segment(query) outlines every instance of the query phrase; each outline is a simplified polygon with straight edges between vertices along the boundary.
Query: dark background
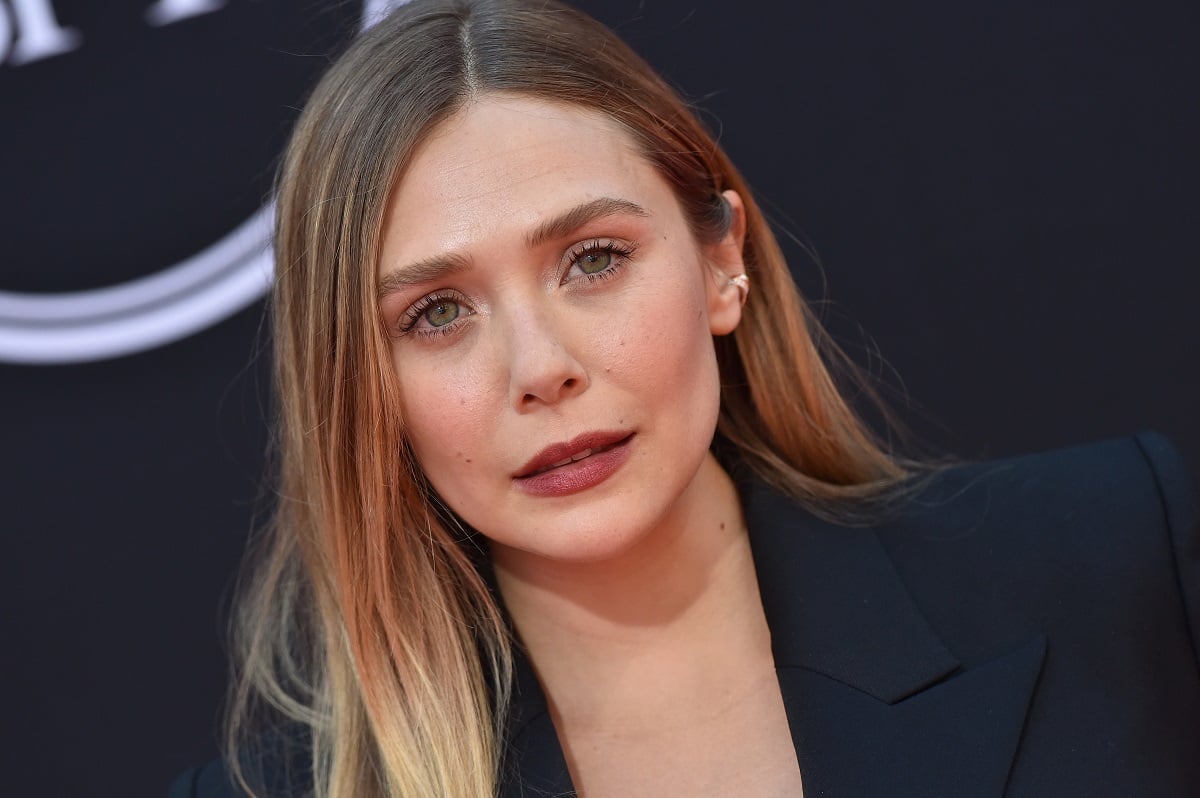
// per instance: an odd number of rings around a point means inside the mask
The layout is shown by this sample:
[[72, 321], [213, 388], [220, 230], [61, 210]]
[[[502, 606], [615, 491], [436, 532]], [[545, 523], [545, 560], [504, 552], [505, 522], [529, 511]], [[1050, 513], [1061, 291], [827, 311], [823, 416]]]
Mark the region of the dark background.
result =
[[[696, 102], [777, 222], [799, 282], [844, 346], [881, 381], [901, 416], [932, 446], [969, 458], [998, 456], [1156, 429], [1171, 435], [1194, 470], [1200, 469], [1200, 326], [1196, 309], [1200, 110], [1197, 100], [1197, 5], [1180, 2], [1007, 2], [803, 3], [591, 0], [581, 5], [618, 30]], [[0, 365], [0, 485], [5, 551], [0, 568], [0, 672], [6, 692], [0, 759], [7, 795], [155, 796], [183, 766], [213, 757], [225, 674], [223, 601], [248, 530], [264, 512], [266, 371], [259, 304], [196, 336], [152, 351], [103, 362], [63, 366]], [[0, 65], [0, 290], [51, 292], [106, 285], [149, 273], [202, 247], [249, 215], [268, 195], [274, 160], [306, 89], [362, 9], [354, 3], [230, 0], [218, 11], [158, 29], [143, 23], [144, 2], [60, 2], [57, 18], [83, 32], [80, 50], [23, 66]]]

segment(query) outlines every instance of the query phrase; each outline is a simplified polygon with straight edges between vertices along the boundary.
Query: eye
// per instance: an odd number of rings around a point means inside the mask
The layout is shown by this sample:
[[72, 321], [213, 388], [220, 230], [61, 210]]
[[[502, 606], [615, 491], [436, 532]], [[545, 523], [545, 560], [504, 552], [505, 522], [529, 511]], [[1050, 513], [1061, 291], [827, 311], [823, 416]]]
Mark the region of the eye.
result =
[[433, 327], [441, 327], [454, 321], [459, 316], [459, 304], [445, 300], [438, 300], [427, 308], [421, 315]]
[[576, 262], [583, 273], [589, 275], [597, 273], [609, 267], [613, 260], [613, 253], [606, 251], [587, 252]]
[[597, 239], [581, 243], [568, 252], [567, 257], [569, 268], [562, 282], [566, 283], [573, 279], [585, 278], [589, 281], [606, 278], [614, 275], [635, 253], [635, 245]]
[[400, 321], [399, 328], [400, 334], [415, 333], [427, 335], [448, 333], [460, 326], [455, 323], [472, 313], [469, 307], [453, 295], [438, 294], [424, 296], [405, 311]]

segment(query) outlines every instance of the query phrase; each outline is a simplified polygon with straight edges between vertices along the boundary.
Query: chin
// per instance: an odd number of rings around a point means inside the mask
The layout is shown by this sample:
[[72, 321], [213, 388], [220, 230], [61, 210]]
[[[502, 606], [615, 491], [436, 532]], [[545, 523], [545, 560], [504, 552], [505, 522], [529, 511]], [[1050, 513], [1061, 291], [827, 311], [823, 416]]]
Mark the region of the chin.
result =
[[594, 513], [602, 517], [576, 520], [560, 518], [544, 525], [532, 525], [525, 527], [519, 539], [491, 537], [493, 555], [511, 562], [515, 559], [585, 565], [617, 560], [634, 550], [651, 535], [656, 526], [652, 513], [633, 515], [628, 513]]

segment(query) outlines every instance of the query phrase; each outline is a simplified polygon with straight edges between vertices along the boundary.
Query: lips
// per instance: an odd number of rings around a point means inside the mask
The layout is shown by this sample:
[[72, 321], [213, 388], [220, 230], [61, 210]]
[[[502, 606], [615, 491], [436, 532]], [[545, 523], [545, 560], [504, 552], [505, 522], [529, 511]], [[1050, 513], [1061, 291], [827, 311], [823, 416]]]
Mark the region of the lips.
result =
[[620, 470], [633, 451], [636, 434], [626, 431], [587, 433], [568, 442], [549, 446], [527, 463], [513, 478], [518, 489], [529, 496], [544, 499], [562, 498], [585, 491], [601, 484]]
[[560, 461], [533, 471], [529, 476], [535, 476], [546, 471], [584, 459], [594, 453], [598, 453], [609, 450], [611, 446], [592, 448], [587, 449], [582, 452], [573, 455]]
[[633, 435], [627, 431], [588, 432], [567, 442], [552, 445], [545, 448], [523, 466], [514, 476], [518, 479], [527, 479], [610, 450], [614, 447], [624, 443]]

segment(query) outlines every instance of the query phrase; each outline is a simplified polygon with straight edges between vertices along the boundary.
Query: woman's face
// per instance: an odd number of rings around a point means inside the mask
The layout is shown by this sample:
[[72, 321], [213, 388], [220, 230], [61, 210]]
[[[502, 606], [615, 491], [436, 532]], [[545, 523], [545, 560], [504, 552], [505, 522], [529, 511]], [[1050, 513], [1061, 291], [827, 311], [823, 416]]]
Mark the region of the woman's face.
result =
[[437, 128], [422, 145], [389, 200], [379, 274], [380, 308], [391, 337], [406, 429], [418, 461], [437, 492], [460, 517], [510, 555], [585, 561], [614, 557], [672, 518], [682, 518], [704, 500], [696, 478], [708, 454], [719, 407], [719, 384], [712, 335], [730, 333], [741, 318], [737, 290], [726, 281], [741, 271], [741, 205], [737, 195], [726, 193], [738, 222], [722, 242], [701, 246], [694, 242], [671, 188], [638, 152], [629, 134], [607, 117], [582, 108], [493, 93], [476, 100]]

